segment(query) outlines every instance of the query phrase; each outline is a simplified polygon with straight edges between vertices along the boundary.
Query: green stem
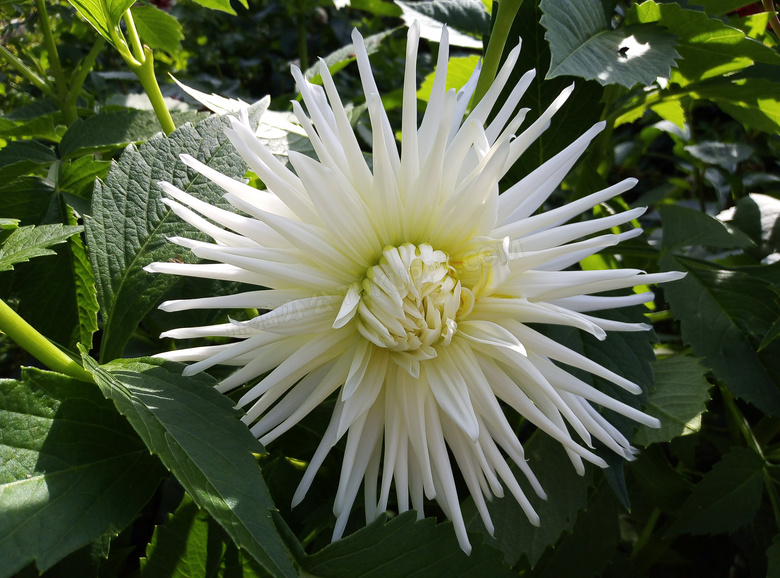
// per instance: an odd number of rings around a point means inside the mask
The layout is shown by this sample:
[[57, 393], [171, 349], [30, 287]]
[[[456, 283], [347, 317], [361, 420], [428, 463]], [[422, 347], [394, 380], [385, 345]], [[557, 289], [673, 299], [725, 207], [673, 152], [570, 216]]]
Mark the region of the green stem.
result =
[[142, 63], [135, 65], [128, 61], [128, 64], [140, 81], [144, 90], [149, 98], [162, 128], [166, 135], [174, 131], [176, 127], [165, 103], [154, 72], [154, 62], [152, 50], [148, 46], [144, 45], [144, 59]]
[[130, 45], [135, 57], [139, 62], [143, 63], [145, 59], [145, 55], [143, 46], [138, 35], [130, 9], [128, 9], [123, 16], [126, 25], [127, 33], [130, 41]]
[[653, 535], [654, 530], [661, 513], [660, 509], [655, 508], [650, 515], [630, 554], [630, 559], [634, 560], [650, 541]]
[[0, 43], [0, 58], [2, 58], [17, 70], [21, 76], [25, 78], [40, 90], [45, 95], [53, 100], [56, 100], [56, 95], [52, 89], [45, 80], [32, 70], [17, 57], [2, 45]]
[[65, 118], [66, 125], [70, 125], [77, 120], [78, 117], [75, 105], [69, 106], [69, 88], [67, 80], [62, 67], [57, 48], [52, 32], [50, 22], [46, 8], [45, 0], [36, 0], [36, 7], [39, 14], [40, 26], [44, 41], [44, 45], [48, 53], [52, 73], [54, 77], [57, 96], [57, 100]]
[[105, 45], [105, 39], [100, 35], [87, 55], [87, 56], [83, 59], [74, 73], [71, 84], [70, 93], [67, 101], [75, 107], [84, 82], [89, 73], [93, 68], [98, 55]]
[[777, 11], [774, 5], [774, 0], [762, 0], [763, 6], [765, 11], [774, 13], [769, 19], [770, 26], [771, 26], [777, 36], [780, 37], [780, 19], [778, 19]]
[[748, 422], [735, 403], [733, 395], [725, 387], [721, 387], [721, 392], [725, 407], [729, 415], [732, 417], [733, 421], [738, 428], [748, 444], [762, 459], [766, 460], [765, 456], [761, 447], [753, 433]]
[[0, 329], [11, 339], [50, 369], [83, 381], [94, 383], [92, 375], [50, 342], [42, 335], [25, 321], [1, 299], [0, 302]]
[[494, 24], [488, 43], [482, 68], [472, 101], [472, 107], [479, 103], [486, 93], [495, 78], [514, 19], [521, 5], [523, 0], [500, 0]]

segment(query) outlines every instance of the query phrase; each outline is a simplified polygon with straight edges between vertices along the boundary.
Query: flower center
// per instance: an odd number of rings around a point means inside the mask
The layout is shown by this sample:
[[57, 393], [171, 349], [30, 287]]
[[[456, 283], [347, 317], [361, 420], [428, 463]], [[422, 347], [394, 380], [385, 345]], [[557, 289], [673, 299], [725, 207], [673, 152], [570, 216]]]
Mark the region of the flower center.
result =
[[362, 289], [358, 311], [358, 329], [364, 337], [378, 346], [397, 352], [409, 352], [418, 360], [436, 357], [435, 345], [448, 345], [457, 330], [456, 318], [463, 303], [473, 302], [470, 291], [462, 287], [456, 278], [454, 269], [449, 266], [447, 254], [426, 244], [419, 245], [405, 244], [399, 247], [390, 247], [384, 251], [379, 264], [369, 269], [362, 283]]

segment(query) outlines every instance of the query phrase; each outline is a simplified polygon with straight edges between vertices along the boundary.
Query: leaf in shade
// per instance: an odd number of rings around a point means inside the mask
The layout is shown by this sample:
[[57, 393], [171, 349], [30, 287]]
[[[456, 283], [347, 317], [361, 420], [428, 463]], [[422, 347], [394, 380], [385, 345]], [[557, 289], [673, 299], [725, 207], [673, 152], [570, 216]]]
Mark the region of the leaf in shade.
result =
[[262, 452], [263, 448], [240, 420], [232, 402], [213, 388], [217, 381], [205, 374], [185, 377], [179, 373], [180, 365], [147, 358], [117, 360], [101, 367], [81, 349], [85, 368], [93, 374], [103, 394], [114, 402], [117, 408], [128, 420], [148, 447], [176, 477], [198, 506], [206, 509], [238, 545], [252, 555], [267, 571], [276, 576], [298, 576], [290, 560], [290, 554], [276, 530], [271, 513], [274, 506], [253, 454]]
[[768, 548], [767, 553], [768, 563], [767, 578], [780, 578], [780, 534], [774, 538], [770, 547]]
[[635, 443], [645, 446], [655, 443], [671, 441], [674, 437], [696, 433], [701, 428], [701, 417], [710, 398], [708, 391], [711, 386], [704, 376], [708, 371], [695, 358], [679, 355], [657, 361], [652, 364], [655, 378], [655, 387], [650, 390], [646, 412], [660, 420], [662, 426], [657, 429], [641, 426], [633, 439]]
[[630, 88], [637, 84], [650, 85], [659, 77], [668, 78], [675, 63], [679, 56], [675, 50], [675, 36], [659, 25], [625, 25], [615, 29], [611, 27], [600, 0], [543, 0], [540, 7], [544, 13], [540, 23], [548, 30], [545, 37], [549, 41], [552, 58], [546, 78], [552, 78], [563, 75], [579, 76], [589, 80], [594, 80], [603, 85], [618, 84]]
[[[203, 234], [181, 220], [161, 201], [163, 194], [157, 185], [158, 181], [167, 181], [202, 200], [227, 208], [222, 189], [197, 173], [188, 169], [179, 159], [180, 154], [189, 154], [229, 177], [240, 179], [246, 171], [246, 165], [224, 134], [228, 119], [214, 115], [194, 126], [184, 125], [166, 137], [157, 135], [138, 148], [129, 147], [110, 171], [104, 184], [98, 181], [93, 194], [92, 215], [85, 217], [87, 244], [96, 282], [104, 325], [101, 353], [102, 361], [119, 357], [130, 337], [146, 314], [178, 279], [174, 276], [149, 274], [142, 269], [151, 262], [175, 259], [192, 262], [197, 260], [187, 252], [167, 241], [168, 236], [181, 235], [204, 240]], [[257, 119], [269, 102], [265, 100], [250, 109], [250, 118]]]
[[27, 261], [35, 257], [56, 254], [49, 247], [67, 240], [71, 236], [80, 232], [83, 228], [79, 226], [64, 226], [60, 224], [52, 224], [54, 225], [26, 226], [15, 229], [0, 247], [0, 271], [13, 269], [15, 264]]
[[0, 215], [13, 217], [19, 219], [22, 225], [37, 225], [42, 223], [48, 211], [55, 193], [53, 185], [45, 179], [35, 176], [25, 176], [6, 185], [0, 185]]
[[507, 577], [515, 575], [502, 563], [500, 552], [474, 540], [471, 555], [466, 555], [457, 544], [450, 521], [438, 525], [433, 517], [415, 521], [416, 512], [410, 511], [388, 520], [384, 514], [364, 528], [326, 547], [313, 555], [306, 557], [304, 564], [307, 574], [324, 578], [376, 578], [446, 576], [451, 578], [476, 576]]
[[753, 518], [760, 505], [763, 492], [765, 461], [753, 451], [746, 448], [736, 447], [723, 457], [702, 479], [694, 488], [690, 496], [680, 509], [679, 513], [667, 532], [668, 537], [688, 533], [696, 535], [730, 533], [750, 522]]
[[587, 468], [585, 477], [578, 475], [560, 444], [545, 434], [537, 432], [525, 446], [525, 453], [530, 466], [548, 496], [547, 500], [540, 499], [525, 481], [523, 475], [514, 470], [527, 497], [542, 520], [539, 527], [533, 526], [511, 495], [488, 502], [488, 509], [495, 528], [495, 538], [488, 534], [470, 497], [463, 504], [463, 514], [469, 530], [482, 532], [486, 543], [501, 551], [507, 564], [514, 566], [524, 555], [533, 567], [548, 547], [555, 544], [563, 532], [572, 530], [578, 513], [587, 503], [587, 490], [591, 483], [591, 469]]
[[9, 577], [34, 560], [39, 571], [46, 570], [68, 554], [108, 533], [114, 536], [132, 521], [156, 490], [164, 470], [109, 401], [102, 397], [94, 384], [82, 382], [59, 374], [32, 369], [22, 369], [22, 381], [0, 380], [0, 496], [0, 578]]
[[772, 283], [754, 274], [739, 270], [720, 269], [708, 262], [691, 259], [666, 253], [659, 262], [664, 270], [688, 271], [687, 277], [665, 286], [665, 293], [675, 317], [680, 320], [683, 341], [692, 346], [694, 354], [704, 358], [704, 362], [734, 395], [743, 399], [768, 414], [780, 415], [780, 342], [772, 341], [759, 353], [757, 349], [763, 337], [769, 333], [772, 324], [780, 315], [780, 306], [777, 302], [778, 292]]
[[232, 541], [206, 510], [200, 509], [186, 493], [183, 501], [165, 524], [156, 527], [151, 542], [147, 545], [145, 558], [141, 558], [141, 578], [152, 578], [164, 576], [170, 578], [209, 578], [217, 576], [249, 578], [259, 578], [266, 575], [261, 569], [257, 569], [254, 560], [236, 547]]
[[0, 182], [5, 183], [38, 169], [44, 169], [57, 160], [55, 153], [49, 148], [34, 141], [12, 141], [0, 150]]
[[663, 224], [663, 247], [667, 249], [676, 249], [693, 246], [708, 246], [720, 248], [744, 248], [754, 246], [753, 241], [741, 231], [701, 211], [676, 205], [664, 205], [659, 208]]

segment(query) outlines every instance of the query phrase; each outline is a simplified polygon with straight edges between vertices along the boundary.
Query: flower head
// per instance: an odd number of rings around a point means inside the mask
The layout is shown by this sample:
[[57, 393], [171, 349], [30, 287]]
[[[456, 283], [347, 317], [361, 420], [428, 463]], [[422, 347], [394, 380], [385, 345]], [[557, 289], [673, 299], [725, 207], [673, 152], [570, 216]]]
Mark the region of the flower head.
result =
[[584, 460], [604, 467], [606, 463], [589, 449], [593, 437], [627, 459], [635, 452], [628, 440], [601, 416], [594, 404], [654, 427], [658, 421], [608, 396], [572, 375], [566, 368], [582, 369], [637, 394], [640, 387], [538, 332], [532, 323], [574, 326], [603, 340], [607, 331], [644, 331], [648, 326], [601, 319], [588, 312], [640, 304], [653, 298], [651, 292], [614, 297], [597, 293], [675, 279], [676, 273], [648, 274], [635, 270], [580, 271], [567, 268], [603, 248], [640, 234], [640, 230], [593, 235], [628, 223], [643, 213], [643, 208], [603, 218], [567, 223], [585, 211], [635, 186], [632, 178], [551, 211], [537, 212], [603, 125], [599, 123], [559, 154], [499, 196], [498, 181], [548, 124], [572, 90], [564, 91], [540, 117], [517, 135], [528, 110], [515, 110], [534, 73], [526, 73], [488, 124], [520, 51], [514, 48], [486, 96], [466, 115], [480, 67], [461, 90], [444, 91], [449, 42], [443, 29], [437, 73], [427, 109], [418, 127], [415, 80], [419, 27], [409, 27], [400, 152], [373, 78], [361, 36], [354, 33], [355, 50], [373, 132], [372, 168], [367, 164], [326, 66], [320, 67], [324, 88], [310, 84], [292, 68], [309, 115], [294, 101], [294, 113], [309, 137], [319, 160], [290, 152], [291, 171], [256, 139], [244, 114], [232, 119], [229, 139], [268, 188], [262, 192], [226, 177], [188, 156], [183, 162], [224, 188], [227, 200], [244, 215], [216, 208], [163, 182], [167, 205], [182, 218], [211, 237], [214, 242], [170, 239], [212, 264], [153, 263], [148, 271], [238, 281], [268, 288], [235, 295], [165, 302], [162, 310], [252, 307], [268, 311], [248, 321], [173, 330], [163, 335], [176, 338], [217, 336], [237, 338], [231, 343], [164, 353], [170, 359], [195, 362], [185, 370], [189, 375], [222, 363], [239, 367], [217, 387], [226, 392], [268, 373], [238, 401], [253, 432], [266, 445], [282, 435], [331, 395], [335, 397], [334, 413], [293, 500], [301, 502], [329, 450], [346, 434], [346, 445], [334, 511], [337, 518], [333, 539], [340, 538], [362, 482], [367, 522], [386, 509], [393, 485], [399, 511], [415, 508], [422, 517], [425, 497], [435, 499], [453, 523], [462, 549], [470, 550], [452, 467], [457, 465], [488, 530], [493, 531], [485, 500], [508, 489], [534, 524], [540, 522], [507, 463], [513, 461], [541, 497], [545, 494], [525, 461], [522, 446], [499, 404], [500, 400], [561, 443], [580, 473]]

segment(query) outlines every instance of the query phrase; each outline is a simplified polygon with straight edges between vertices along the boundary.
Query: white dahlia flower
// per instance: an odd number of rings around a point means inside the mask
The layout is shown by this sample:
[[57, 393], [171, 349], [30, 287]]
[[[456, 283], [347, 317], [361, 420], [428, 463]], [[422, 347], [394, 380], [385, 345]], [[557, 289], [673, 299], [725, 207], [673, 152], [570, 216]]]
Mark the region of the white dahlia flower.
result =
[[607, 217], [566, 223], [635, 185], [632, 178], [553, 210], [538, 211], [604, 124], [599, 123], [556, 156], [499, 195], [499, 181], [560, 108], [572, 89], [565, 90], [539, 118], [517, 135], [528, 110], [515, 108], [535, 73], [526, 73], [488, 124], [490, 116], [518, 58], [519, 45], [510, 54], [486, 96], [467, 114], [480, 67], [461, 90], [445, 91], [449, 34], [442, 32], [436, 79], [420, 126], [417, 121], [416, 68], [419, 28], [409, 28], [403, 95], [401, 152], [376, 88], [361, 35], [352, 34], [373, 133], [372, 168], [366, 162], [326, 65], [320, 68], [324, 88], [308, 83], [295, 66], [292, 70], [309, 114], [293, 101], [294, 113], [309, 137], [319, 160], [290, 152], [291, 171], [257, 140], [244, 114], [231, 119], [230, 140], [268, 189], [261, 191], [231, 179], [186, 155], [182, 161], [226, 190], [226, 198], [242, 215], [214, 207], [164, 182], [160, 185], [169, 197], [164, 201], [177, 215], [212, 238], [213, 243], [177, 238], [170, 239], [211, 264], [152, 263], [147, 271], [247, 283], [266, 288], [242, 294], [165, 302], [165, 311], [211, 308], [255, 308], [268, 311], [248, 321], [173, 330], [162, 335], [174, 338], [215, 336], [237, 338], [231, 343], [163, 353], [166, 359], [195, 362], [184, 371], [188, 376], [222, 363], [239, 367], [217, 386], [224, 393], [265, 374], [238, 402], [254, 435], [266, 445], [285, 433], [328, 397], [336, 398], [332, 418], [294, 496], [294, 505], [302, 500], [329, 450], [346, 434], [346, 444], [334, 512], [337, 518], [333, 538], [340, 539], [362, 482], [367, 523], [386, 510], [393, 485], [399, 512], [413, 507], [423, 517], [424, 497], [436, 501], [452, 523], [463, 551], [470, 551], [453, 469], [456, 464], [488, 530], [493, 531], [485, 500], [509, 490], [534, 525], [540, 522], [508, 464], [514, 462], [540, 497], [545, 493], [525, 461], [523, 449], [498, 400], [560, 442], [580, 473], [584, 460], [605, 468], [605, 461], [591, 451], [593, 437], [629, 460], [634, 452], [628, 440], [600, 415], [594, 405], [612, 410], [648, 426], [658, 426], [657, 420], [608, 396], [572, 375], [566, 368], [582, 369], [637, 394], [641, 387], [541, 334], [532, 323], [563, 324], [605, 339], [607, 331], [645, 331], [649, 326], [601, 319], [588, 313], [651, 301], [652, 293], [600, 296], [596, 293], [677, 279], [678, 273], [647, 274], [631, 269], [588, 271], [570, 270], [579, 260], [641, 233], [637, 228], [618, 234], [595, 234], [627, 224], [645, 211], [639, 208]]

